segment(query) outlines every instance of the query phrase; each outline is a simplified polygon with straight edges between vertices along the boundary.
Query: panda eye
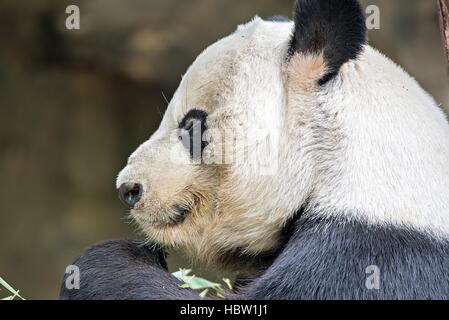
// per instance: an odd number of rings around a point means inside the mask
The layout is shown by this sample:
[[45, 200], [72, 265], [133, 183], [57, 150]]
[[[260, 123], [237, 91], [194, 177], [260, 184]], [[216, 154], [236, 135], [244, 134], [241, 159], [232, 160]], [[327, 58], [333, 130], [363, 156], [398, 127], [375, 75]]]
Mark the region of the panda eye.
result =
[[181, 142], [186, 149], [189, 150], [191, 158], [196, 159], [201, 158], [202, 156], [203, 149], [207, 146], [207, 142], [202, 141], [202, 135], [207, 129], [206, 125], [207, 113], [204, 111], [196, 109], [193, 109], [186, 114], [182, 120], [179, 125], [179, 130], [178, 137]]

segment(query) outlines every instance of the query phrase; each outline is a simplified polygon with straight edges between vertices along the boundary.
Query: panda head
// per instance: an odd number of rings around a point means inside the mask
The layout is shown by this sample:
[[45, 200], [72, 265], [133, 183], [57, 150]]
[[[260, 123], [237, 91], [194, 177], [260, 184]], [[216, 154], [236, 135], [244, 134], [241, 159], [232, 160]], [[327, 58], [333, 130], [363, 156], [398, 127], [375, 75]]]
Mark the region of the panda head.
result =
[[[410, 92], [414, 92], [425, 104], [432, 105], [432, 101], [407, 74], [366, 44], [365, 18], [356, 0], [296, 1], [293, 22], [276, 19], [265, 21], [257, 17], [250, 22], [241, 26], [232, 34], [207, 48], [195, 61], [184, 76], [168, 107], [159, 129], [131, 155], [126, 166], [119, 175], [117, 185], [121, 198], [131, 209], [131, 215], [149, 239], [163, 245], [182, 249], [202, 262], [248, 270], [259, 267], [280, 249], [288, 222], [305, 206], [322, 206], [324, 211], [329, 208], [351, 209], [355, 212], [370, 211], [363, 217], [376, 219], [370, 209], [384, 204], [366, 202], [363, 195], [382, 178], [380, 173], [370, 181], [358, 183], [364, 178], [369, 179], [361, 166], [357, 173], [351, 171], [357, 160], [382, 161], [381, 150], [361, 152], [372, 137], [374, 128], [363, 119], [379, 120], [374, 114], [381, 103], [387, 110], [398, 98], [411, 100]], [[359, 126], [366, 125], [366, 133], [359, 135]], [[385, 74], [392, 74], [392, 79], [382, 83]], [[373, 110], [363, 110], [370, 103]]]

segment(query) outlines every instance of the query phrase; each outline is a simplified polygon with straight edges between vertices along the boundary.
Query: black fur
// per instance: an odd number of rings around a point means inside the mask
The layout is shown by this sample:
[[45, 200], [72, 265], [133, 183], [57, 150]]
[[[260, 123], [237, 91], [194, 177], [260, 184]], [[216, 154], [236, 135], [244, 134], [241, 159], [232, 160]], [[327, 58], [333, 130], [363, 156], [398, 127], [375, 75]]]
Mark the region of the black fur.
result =
[[193, 292], [179, 288], [180, 282], [168, 273], [164, 255], [162, 250], [147, 246], [138, 241], [116, 240], [101, 243], [90, 248], [72, 264], [80, 269], [80, 289], [68, 290], [65, 284], [68, 275], [64, 275], [60, 293], [60, 300], [111, 300], [163, 299], [167, 300], [176, 299], [197, 299], [198, 295]]
[[[287, 246], [266, 272], [241, 292], [245, 297], [251, 299], [324, 299], [331, 300], [340, 299], [374, 300], [391, 299], [449, 299], [449, 241], [438, 240], [432, 236], [410, 229], [375, 226], [356, 221], [337, 219], [298, 220], [295, 232]], [[366, 288], [366, 282], [369, 275], [366, 268], [373, 265], [380, 268], [380, 290]], [[343, 213], [342, 216], [350, 216]]]
[[[439, 240], [429, 235], [410, 229], [375, 226], [356, 221], [323, 219], [299, 219], [294, 224], [294, 228], [291, 238], [273, 262], [254, 279], [241, 282], [245, 285], [233, 294], [228, 295], [228, 299], [423, 299], [449, 299], [449, 241]], [[67, 290], [63, 282], [61, 289], [61, 299], [199, 299], [198, 294], [188, 289], [178, 288], [179, 282], [166, 271], [164, 257], [161, 251], [151, 249], [136, 242], [119, 240], [100, 244], [90, 249], [74, 263], [81, 269], [81, 290]], [[366, 268], [374, 264], [380, 268], [380, 290], [370, 290], [365, 285], [367, 277]]]
[[[260, 258], [261, 269], [255, 279], [243, 281], [237, 293], [228, 295], [228, 299], [449, 299], [449, 239], [442, 240], [416, 230], [372, 225], [358, 221], [338, 219], [316, 219], [304, 218], [320, 216], [312, 210], [306, 210], [306, 204], [285, 228], [282, 239], [285, 243], [277, 253]], [[118, 240], [101, 243], [86, 251], [74, 264], [80, 268], [80, 289], [68, 290], [65, 285], [66, 275], [61, 286], [60, 299], [199, 299], [198, 294], [192, 290], [179, 288], [180, 282], [168, 273], [164, 255], [161, 250], [132, 241]], [[318, 53], [323, 51], [330, 73], [320, 81], [323, 84], [337, 74], [342, 64], [357, 57], [366, 38], [365, 22], [358, 2], [354, 0], [297, 0], [295, 12], [295, 31], [291, 43], [291, 52]], [[365, 285], [367, 277], [366, 268], [374, 264], [380, 268], [380, 288], [370, 290]], [[182, 121], [179, 128], [190, 133], [189, 119], [200, 119], [203, 133], [207, 114], [198, 110], [192, 110]], [[351, 217], [350, 213], [340, 213], [339, 217]], [[248, 259], [239, 252], [238, 259]], [[232, 254], [224, 258], [236, 258]]]
[[206, 120], [208, 115], [205, 111], [197, 109], [192, 109], [186, 114], [179, 125], [180, 134], [179, 132], [179, 138], [189, 152], [192, 159], [197, 161], [201, 160], [204, 149], [208, 144], [207, 142], [202, 140], [204, 134], [207, 130]]
[[357, 57], [367, 40], [367, 32], [364, 15], [360, 6], [357, 0], [297, 0], [295, 4], [294, 14], [295, 28], [291, 41], [289, 53], [290, 56], [297, 52], [308, 54], [320, 54], [322, 51], [328, 68], [328, 73], [324, 78], [320, 80], [320, 85], [324, 84], [333, 78], [339, 71], [341, 66], [348, 61]]

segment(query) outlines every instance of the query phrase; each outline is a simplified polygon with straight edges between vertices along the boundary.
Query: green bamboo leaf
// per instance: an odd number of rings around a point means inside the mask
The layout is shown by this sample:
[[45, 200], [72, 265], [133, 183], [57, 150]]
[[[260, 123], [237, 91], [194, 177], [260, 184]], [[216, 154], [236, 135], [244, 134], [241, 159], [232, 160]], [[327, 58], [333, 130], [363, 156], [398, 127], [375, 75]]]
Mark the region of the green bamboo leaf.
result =
[[213, 289], [221, 286], [217, 283], [214, 283], [205, 279], [197, 277], [192, 277], [187, 283], [189, 284], [192, 289], [196, 290], [209, 289]]
[[179, 271], [172, 273], [172, 275], [182, 282], [186, 282], [187, 284], [188, 280], [192, 277], [188, 275], [193, 271], [190, 269], [180, 269]]
[[0, 299], [2, 301], [13, 300], [15, 296], [11, 296], [4, 298]]
[[14, 294], [16, 293], [16, 290], [11, 287], [4, 279], [0, 277], [0, 284], [9, 291]]
[[14, 289], [14, 288], [7, 283], [4, 279], [0, 277], [0, 285], [1, 285], [11, 293], [13, 294], [13, 300], [16, 297], [18, 297], [23, 300], [25, 300], [19, 293], [19, 291]]
[[[199, 294], [200, 297], [203, 298], [207, 296], [212, 289], [214, 294], [219, 297], [224, 297], [224, 289], [220, 283], [216, 283], [200, 277], [194, 275], [190, 275], [192, 271], [191, 269], [181, 269], [178, 271], [171, 274], [183, 283], [178, 287], [186, 289], [189, 288], [195, 290], [202, 290]], [[232, 290], [232, 285], [231, 280], [227, 278], [223, 278], [224, 283]]]

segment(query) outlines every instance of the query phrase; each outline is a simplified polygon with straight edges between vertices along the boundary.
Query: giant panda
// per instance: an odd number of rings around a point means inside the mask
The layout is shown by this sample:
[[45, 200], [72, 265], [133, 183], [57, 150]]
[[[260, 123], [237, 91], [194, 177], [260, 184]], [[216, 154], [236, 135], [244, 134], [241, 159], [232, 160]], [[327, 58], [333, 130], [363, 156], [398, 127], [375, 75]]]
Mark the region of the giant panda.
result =
[[[168, 107], [159, 129], [132, 154], [117, 180], [120, 197], [130, 210], [130, 215], [146, 236], [146, 242], [122, 240], [106, 241], [89, 249], [73, 263], [81, 269], [80, 290], [68, 290], [63, 283], [60, 298], [65, 299], [200, 299], [195, 291], [179, 288], [179, 282], [166, 270], [165, 249], [177, 248], [204, 265], [235, 273], [244, 280], [236, 292], [229, 292], [228, 299], [449, 299], [449, 124], [440, 106], [402, 68], [368, 45], [365, 18], [357, 0], [297, 0], [294, 9], [294, 21], [279, 18], [264, 20], [257, 17], [205, 50], [189, 68]], [[228, 151], [223, 146], [224, 132], [235, 134], [230, 145], [244, 156], [244, 161], [210, 161]], [[377, 270], [377, 285], [369, 286], [370, 270]], [[262, 162], [269, 166], [256, 166]]]

